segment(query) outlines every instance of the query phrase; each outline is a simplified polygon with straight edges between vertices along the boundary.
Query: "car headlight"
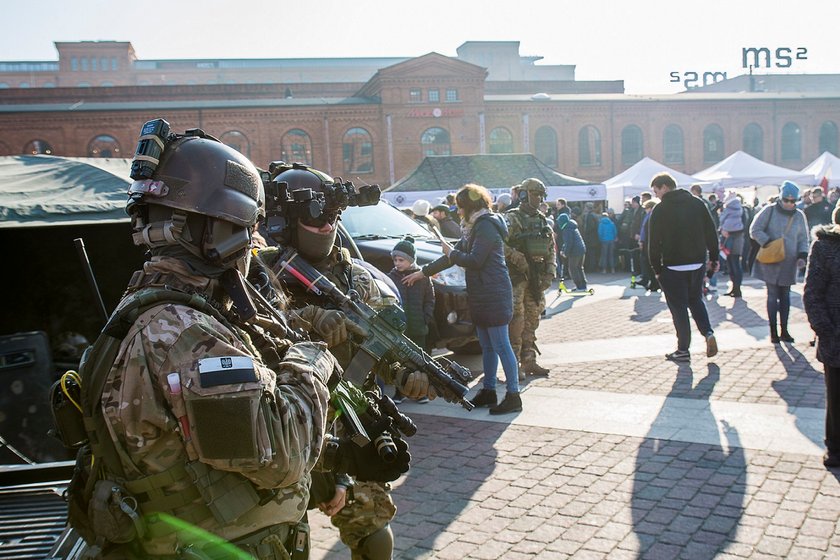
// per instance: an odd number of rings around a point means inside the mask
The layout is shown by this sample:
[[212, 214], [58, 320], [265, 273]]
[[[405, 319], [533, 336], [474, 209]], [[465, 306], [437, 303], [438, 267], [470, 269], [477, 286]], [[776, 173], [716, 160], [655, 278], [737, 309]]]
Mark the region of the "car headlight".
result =
[[454, 287], [465, 287], [466, 285], [464, 268], [454, 265], [437, 274], [432, 276], [432, 280], [437, 283], [447, 286]]

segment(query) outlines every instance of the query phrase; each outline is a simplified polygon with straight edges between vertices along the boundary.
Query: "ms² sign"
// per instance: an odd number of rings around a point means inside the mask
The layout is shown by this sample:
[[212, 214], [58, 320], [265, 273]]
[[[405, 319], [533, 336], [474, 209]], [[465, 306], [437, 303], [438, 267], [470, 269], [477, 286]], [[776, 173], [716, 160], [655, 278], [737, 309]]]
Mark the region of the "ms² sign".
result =
[[[742, 52], [742, 68], [770, 68], [774, 66], [778, 68], [789, 68], [793, 65], [794, 61], [807, 60], [809, 51], [804, 47], [779, 47], [775, 49], [764, 47], [743, 47]], [[670, 76], [670, 83], [677, 83], [681, 82], [686, 89], [703, 86], [727, 79], [727, 73], [723, 71], [671, 71]]]

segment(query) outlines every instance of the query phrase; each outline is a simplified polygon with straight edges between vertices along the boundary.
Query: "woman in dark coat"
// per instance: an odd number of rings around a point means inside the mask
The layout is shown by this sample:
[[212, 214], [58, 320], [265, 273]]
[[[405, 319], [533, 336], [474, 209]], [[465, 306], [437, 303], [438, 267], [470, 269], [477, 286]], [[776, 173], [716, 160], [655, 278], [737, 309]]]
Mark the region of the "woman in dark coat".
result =
[[[763, 247], [775, 239], [784, 238], [785, 257], [781, 262], [768, 264], [755, 261], [753, 275], [765, 282], [767, 289], [767, 310], [769, 322], [771, 343], [778, 344], [781, 340], [792, 344], [794, 340], [788, 331], [788, 321], [790, 309], [790, 290], [792, 285], [796, 283], [798, 269], [805, 265], [809, 241], [809, 234], [804, 213], [796, 208], [796, 202], [799, 196], [799, 187], [790, 181], [785, 181], [782, 186], [779, 200], [774, 204], [768, 205], [757, 214], [750, 227], [750, 237]], [[781, 327], [780, 333], [777, 326]]]
[[[465, 270], [468, 303], [472, 320], [477, 332], [482, 349], [484, 373], [483, 387], [472, 400], [476, 407], [489, 406], [491, 415], [522, 411], [518, 382], [518, 365], [510, 343], [508, 327], [513, 315], [513, 297], [512, 286], [504, 256], [504, 243], [507, 236], [507, 227], [503, 217], [490, 211], [492, 202], [490, 194], [484, 187], [470, 184], [457, 191], [456, 202], [462, 226], [462, 236], [454, 247], [444, 242], [443, 247], [444, 256], [403, 279], [403, 283], [410, 285], [426, 276], [431, 276], [453, 265], [461, 265]], [[500, 359], [505, 373], [507, 390], [504, 400], [496, 406], [496, 373]]]
[[832, 216], [833, 224], [814, 227], [815, 239], [811, 247], [808, 263], [803, 298], [804, 306], [811, 326], [818, 338], [817, 351], [817, 359], [823, 363], [825, 376], [826, 394], [826, 409], [825, 442], [827, 450], [823, 462], [826, 467], [840, 467], [840, 203], [834, 209]]

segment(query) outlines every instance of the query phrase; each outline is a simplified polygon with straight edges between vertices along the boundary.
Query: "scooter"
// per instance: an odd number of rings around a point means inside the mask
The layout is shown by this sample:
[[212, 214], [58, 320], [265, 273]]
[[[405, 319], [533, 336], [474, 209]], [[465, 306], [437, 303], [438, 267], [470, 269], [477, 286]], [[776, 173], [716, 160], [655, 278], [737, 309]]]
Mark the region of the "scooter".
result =
[[594, 295], [594, 289], [590, 288], [587, 290], [577, 291], [573, 290], [569, 290], [565, 285], [564, 281], [561, 280], [558, 285], [558, 293], [565, 293], [571, 296], [577, 296]]

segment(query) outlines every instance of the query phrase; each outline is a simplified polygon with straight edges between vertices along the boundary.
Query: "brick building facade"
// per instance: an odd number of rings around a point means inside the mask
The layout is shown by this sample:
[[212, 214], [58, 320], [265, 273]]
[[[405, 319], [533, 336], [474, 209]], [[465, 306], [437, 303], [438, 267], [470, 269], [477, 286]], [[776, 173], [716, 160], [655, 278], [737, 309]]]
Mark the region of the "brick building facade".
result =
[[799, 170], [825, 150], [837, 153], [840, 92], [834, 86], [802, 92], [726, 91], [725, 83], [680, 94], [647, 96], [623, 94], [623, 83], [575, 81], [573, 66], [536, 65], [540, 57], [520, 56], [518, 42], [469, 42], [459, 47], [456, 58], [433, 53], [413, 58], [200, 60], [139, 60], [129, 43], [113, 42], [56, 43], [60, 62], [0, 62], [0, 155], [46, 152], [70, 156], [132, 157], [141, 123], [161, 116], [177, 131], [198, 126], [240, 150], [262, 167], [272, 160], [302, 161], [344, 178], [387, 186], [407, 174], [428, 154], [534, 153], [541, 161], [566, 174], [597, 181], [613, 177], [646, 155], [686, 173], [698, 172], [739, 149], [775, 164]]

